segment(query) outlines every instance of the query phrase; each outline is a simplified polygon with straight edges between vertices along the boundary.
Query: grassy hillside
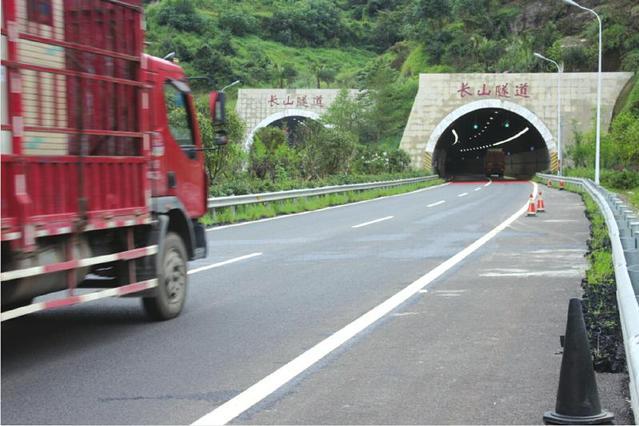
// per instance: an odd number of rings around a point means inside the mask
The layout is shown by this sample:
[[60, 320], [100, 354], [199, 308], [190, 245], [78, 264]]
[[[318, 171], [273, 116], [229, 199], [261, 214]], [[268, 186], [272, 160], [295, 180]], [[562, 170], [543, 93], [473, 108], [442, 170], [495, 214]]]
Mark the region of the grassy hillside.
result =
[[[404, 76], [412, 76], [422, 72], [511, 72], [542, 71], [547, 66], [531, 56], [535, 50], [566, 63], [566, 71], [590, 71], [596, 68], [596, 21], [586, 12], [558, 1], [496, 0], [160, 0], [147, 3], [148, 51], [162, 56], [173, 50], [190, 73], [210, 75], [222, 84], [239, 78], [251, 86], [317, 86], [318, 76], [323, 86], [340, 87], [361, 83], [358, 73], [366, 70], [367, 64], [383, 58]], [[639, 66], [639, 5], [633, 0], [581, 1], [584, 5], [596, 8], [604, 18], [604, 67], [608, 70], [637, 70]]]

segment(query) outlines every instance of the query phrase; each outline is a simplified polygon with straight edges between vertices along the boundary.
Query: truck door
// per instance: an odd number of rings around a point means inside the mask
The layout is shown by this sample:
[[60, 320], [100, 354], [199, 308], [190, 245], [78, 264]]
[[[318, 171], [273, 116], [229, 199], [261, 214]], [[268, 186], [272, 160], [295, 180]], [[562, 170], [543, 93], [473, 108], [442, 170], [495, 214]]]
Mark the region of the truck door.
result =
[[166, 178], [169, 192], [177, 196], [183, 204], [190, 217], [200, 217], [206, 210], [206, 196], [204, 166], [204, 153], [197, 149], [202, 147], [191, 94], [188, 85], [178, 80], [167, 80], [164, 84], [164, 102], [166, 110], [167, 125], [164, 130], [164, 140], [169, 141], [166, 145], [165, 160], [167, 174]]

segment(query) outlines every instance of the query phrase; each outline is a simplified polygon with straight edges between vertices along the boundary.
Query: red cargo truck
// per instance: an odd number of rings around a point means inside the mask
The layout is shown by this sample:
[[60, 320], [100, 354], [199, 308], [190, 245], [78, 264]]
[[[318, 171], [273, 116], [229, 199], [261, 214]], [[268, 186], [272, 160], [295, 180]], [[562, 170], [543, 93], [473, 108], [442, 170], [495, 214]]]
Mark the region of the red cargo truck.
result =
[[[206, 256], [205, 232], [197, 219], [207, 211], [207, 185], [201, 139], [193, 100], [184, 72], [177, 64], [143, 54], [143, 12], [141, 0], [2, 0], [2, 24], [1, 255], [2, 321], [37, 311], [57, 308], [107, 297], [133, 295], [141, 298], [145, 309], [153, 319], [169, 319], [182, 312], [187, 284], [187, 261]], [[223, 121], [224, 97], [212, 92], [211, 102], [213, 121]], [[33, 298], [51, 293], [43, 302]]]

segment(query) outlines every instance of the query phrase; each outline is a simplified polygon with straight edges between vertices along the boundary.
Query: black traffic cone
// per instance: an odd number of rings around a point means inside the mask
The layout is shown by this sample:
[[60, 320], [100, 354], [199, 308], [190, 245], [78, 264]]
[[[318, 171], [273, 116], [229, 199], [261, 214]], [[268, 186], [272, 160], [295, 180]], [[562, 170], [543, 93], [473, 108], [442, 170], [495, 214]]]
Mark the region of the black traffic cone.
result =
[[601, 409], [589, 344], [582, 309], [581, 299], [570, 299], [562, 360], [555, 412], [545, 412], [543, 419], [545, 424], [611, 424], [614, 419], [614, 414]]

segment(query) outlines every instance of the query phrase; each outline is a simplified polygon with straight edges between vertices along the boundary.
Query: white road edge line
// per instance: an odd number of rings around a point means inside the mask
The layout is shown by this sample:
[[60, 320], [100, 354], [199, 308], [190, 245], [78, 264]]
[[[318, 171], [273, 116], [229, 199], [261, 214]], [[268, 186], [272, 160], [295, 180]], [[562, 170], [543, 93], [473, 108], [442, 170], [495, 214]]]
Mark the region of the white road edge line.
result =
[[265, 222], [309, 214], [340, 208], [362, 204], [385, 199], [405, 196], [439, 188], [450, 185], [450, 182], [446, 182], [441, 184], [428, 187], [409, 192], [387, 196], [380, 197], [372, 199], [332, 206], [327, 207], [320, 209], [276, 216], [275, 217], [265, 218], [252, 221], [243, 222], [213, 227], [206, 229], [206, 232], [216, 231], [228, 228], [243, 226], [258, 223]]
[[394, 216], [388, 216], [386, 217], [385, 217], [377, 219], [367, 222], [351, 226], [353, 227], [351, 228], [358, 228], [363, 227], [369, 225], [387, 220], [394, 218]]
[[458, 197], [463, 197], [468, 195], [468, 193], [466, 192], [459, 194]]
[[482, 187], [478, 187], [474, 189], [474, 191], [478, 191], [482, 189]]
[[[497, 235], [526, 212], [528, 206], [527, 202], [519, 210], [503, 222], [483, 236], [400, 291], [324, 340], [248, 388], [233, 398], [197, 420], [191, 425], [222, 425], [229, 422], [267, 397], [330, 353], [351, 339], [389, 313], [461, 261], [477, 250]], [[534, 194], [538, 187], [536, 183], [532, 182]]]
[[440, 200], [440, 201], [432, 203], [427, 205], [428, 208], [437, 206], [445, 203], [447, 201], [443, 200]]
[[196, 268], [188, 271], [187, 274], [192, 274], [219, 267], [245, 260], [255, 257], [260, 256], [264, 253], [260, 252], [257, 252], [246, 255], [234, 258], [221, 262]]

